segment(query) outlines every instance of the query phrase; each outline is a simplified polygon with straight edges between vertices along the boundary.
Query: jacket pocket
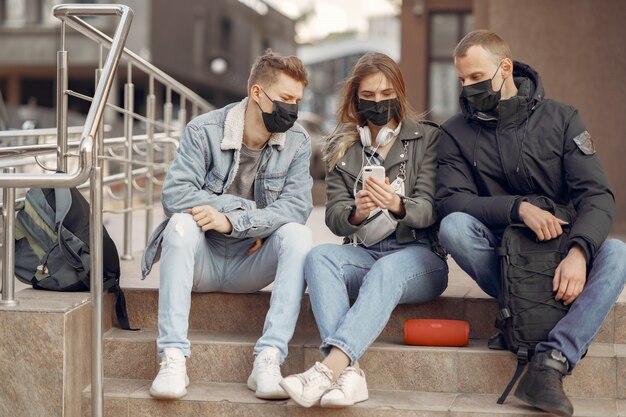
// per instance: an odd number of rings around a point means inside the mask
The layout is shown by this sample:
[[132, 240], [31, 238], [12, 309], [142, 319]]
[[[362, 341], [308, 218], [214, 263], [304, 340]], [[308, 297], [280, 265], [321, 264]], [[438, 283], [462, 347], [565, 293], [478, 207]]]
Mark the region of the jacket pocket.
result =
[[259, 178], [261, 182], [263, 193], [263, 197], [265, 201], [266, 205], [268, 205], [272, 203], [278, 199], [284, 187], [286, 179], [286, 175], [275, 175], [262, 178]]
[[213, 169], [207, 173], [205, 181], [205, 188], [212, 192], [216, 194], [221, 194], [224, 192], [225, 176], [224, 176], [217, 172]]

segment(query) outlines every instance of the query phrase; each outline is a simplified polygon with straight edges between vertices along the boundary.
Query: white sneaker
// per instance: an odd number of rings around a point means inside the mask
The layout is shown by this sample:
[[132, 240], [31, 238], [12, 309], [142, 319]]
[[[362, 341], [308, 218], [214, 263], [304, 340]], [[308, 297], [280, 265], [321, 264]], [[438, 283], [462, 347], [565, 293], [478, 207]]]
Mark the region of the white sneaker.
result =
[[250, 390], [255, 391], [256, 397], [264, 399], [286, 399], [290, 396], [283, 390], [279, 384], [282, 378], [280, 370], [280, 351], [274, 347], [270, 347], [262, 350], [256, 357], [254, 363], [252, 372], [248, 378], [247, 385]]
[[364, 372], [353, 367], [346, 367], [337, 380], [322, 397], [320, 401], [321, 406], [327, 408], [338, 408], [351, 406], [359, 402], [367, 400], [369, 396]]
[[165, 348], [159, 373], [154, 380], [150, 389], [150, 393], [153, 397], [165, 399], [178, 399], [183, 397], [187, 392], [186, 388], [189, 384], [189, 379], [186, 372], [186, 359], [182, 351], [176, 348]]
[[280, 381], [280, 385], [290, 396], [295, 402], [304, 407], [310, 407], [318, 402], [321, 397], [332, 384], [332, 371], [322, 363], [316, 362], [315, 365], [303, 373], [292, 375], [285, 378]]

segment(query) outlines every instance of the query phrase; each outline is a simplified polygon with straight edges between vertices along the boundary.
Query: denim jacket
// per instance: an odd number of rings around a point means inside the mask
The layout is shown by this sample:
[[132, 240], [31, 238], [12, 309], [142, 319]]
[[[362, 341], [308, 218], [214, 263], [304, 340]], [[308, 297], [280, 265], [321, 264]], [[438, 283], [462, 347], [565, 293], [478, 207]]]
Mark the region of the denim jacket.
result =
[[149, 274], [153, 264], [159, 260], [163, 233], [171, 216], [196, 206], [208, 205], [225, 214], [232, 224], [233, 230], [228, 236], [234, 238], [267, 237], [284, 224], [292, 222], [304, 224], [312, 209], [312, 179], [309, 173], [311, 150], [310, 138], [305, 130], [297, 124], [284, 133], [274, 133], [263, 151], [258, 173], [254, 183], [254, 202], [225, 192], [232, 183], [238, 171], [244, 128], [244, 119], [248, 98], [202, 115], [189, 122], [181, 138], [177, 153], [166, 177], [162, 193], [162, 204], [167, 218], [156, 227], [145, 249], [142, 261], [142, 274], [144, 279]]

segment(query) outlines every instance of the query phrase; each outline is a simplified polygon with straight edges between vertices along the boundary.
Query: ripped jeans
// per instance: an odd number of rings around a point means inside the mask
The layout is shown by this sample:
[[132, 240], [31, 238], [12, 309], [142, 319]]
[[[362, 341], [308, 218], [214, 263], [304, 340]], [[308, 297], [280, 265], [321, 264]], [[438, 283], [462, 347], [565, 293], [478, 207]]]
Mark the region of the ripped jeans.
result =
[[304, 225], [293, 223], [284, 224], [265, 240], [261, 248], [251, 255], [246, 252], [255, 243], [255, 238], [235, 239], [214, 232], [204, 233], [197, 225], [190, 214], [178, 213], [171, 218], [164, 232], [161, 257], [157, 349], [160, 356], [166, 348], [177, 348], [182, 350], [185, 356], [190, 356], [190, 343], [188, 339], [188, 327], [192, 292], [253, 293], [274, 282], [269, 309], [265, 319], [263, 334], [256, 344], [254, 353], [257, 354], [266, 347], [275, 347], [280, 350], [282, 363], [288, 352], [287, 345], [293, 335], [305, 286], [303, 271], [304, 260], [312, 246], [312, 231]]

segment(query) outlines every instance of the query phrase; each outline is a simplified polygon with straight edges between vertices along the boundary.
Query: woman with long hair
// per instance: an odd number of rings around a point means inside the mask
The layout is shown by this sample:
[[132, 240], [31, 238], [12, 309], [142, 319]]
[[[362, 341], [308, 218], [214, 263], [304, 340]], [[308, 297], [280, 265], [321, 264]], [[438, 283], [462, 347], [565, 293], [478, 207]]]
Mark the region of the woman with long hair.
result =
[[[432, 123], [421, 121], [410, 108], [402, 75], [398, 66], [392, 59], [382, 53], [367, 53], [358, 61], [343, 88], [337, 127], [328, 139], [323, 151], [328, 171], [326, 178], [326, 223], [333, 233], [344, 238], [344, 245], [327, 244], [314, 247], [305, 261], [305, 274], [312, 307], [322, 341], [320, 349], [325, 358], [303, 373], [286, 377], [279, 383], [298, 404], [308, 407], [318, 403], [323, 407], [345, 407], [369, 398], [364, 372], [358, 366], [358, 360], [384, 329], [394, 308], [401, 303], [422, 303], [437, 298], [447, 287], [448, 268], [444, 257], [436, 251], [434, 227], [437, 220], [434, 205], [435, 181], [439, 128]], [[379, 178], [370, 173], [381, 172], [385, 173]]]

